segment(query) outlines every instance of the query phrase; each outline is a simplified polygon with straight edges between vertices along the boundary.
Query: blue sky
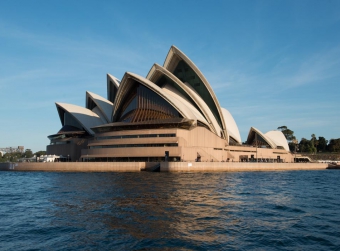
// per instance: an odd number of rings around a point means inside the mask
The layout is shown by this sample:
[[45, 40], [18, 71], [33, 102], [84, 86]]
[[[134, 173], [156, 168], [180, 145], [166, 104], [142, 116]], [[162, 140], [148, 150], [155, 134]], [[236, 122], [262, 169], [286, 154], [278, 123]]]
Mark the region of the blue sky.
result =
[[265, 132], [284, 125], [294, 131], [297, 138], [309, 138], [312, 133], [327, 139], [340, 138], [340, 1], [287, 1], [193, 1], [140, 1], [136, 0], [120, 1], [20, 1], [0, 1], [0, 147], [22, 145], [35, 151], [44, 150], [49, 142], [47, 136], [58, 132], [61, 125], [54, 102], [62, 102], [85, 106], [85, 94], [87, 90], [106, 97], [106, 72], [120, 79], [127, 70], [145, 77], [154, 62], [162, 65], [171, 45], [175, 45], [187, 55], [199, 68], [212, 86], [222, 106], [231, 112], [239, 128], [243, 142], [245, 141], [251, 126]]

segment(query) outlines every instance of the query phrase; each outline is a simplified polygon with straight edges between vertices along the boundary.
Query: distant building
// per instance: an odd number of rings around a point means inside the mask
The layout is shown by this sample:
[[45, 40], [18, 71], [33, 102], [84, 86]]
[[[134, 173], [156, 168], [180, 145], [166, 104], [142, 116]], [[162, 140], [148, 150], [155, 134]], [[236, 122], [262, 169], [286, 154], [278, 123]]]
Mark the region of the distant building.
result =
[[265, 133], [251, 126], [245, 145], [242, 142], [237, 124], [228, 110], [221, 107], [212, 87], [197, 66], [182, 52], [173, 45], [169, 51], [163, 65], [154, 64], [145, 78], [134, 73], [126, 72], [121, 81], [109, 74], [107, 76], [107, 99], [90, 92], [86, 92], [86, 108], [64, 103], [56, 103], [57, 110], [61, 121], [62, 127], [58, 133], [48, 136], [50, 143], [47, 147], [47, 154], [69, 156], [72, 161], [242, 161], [285, 162], [293, 162], [294, 158], [289, 151], [288, 144], [283, 134], [279, 131], [272, 131]]
[[2, 152], [9, 153], [13, 153], [18, 152], [23, 153], [24, 151], [24, 146], [20, 146], [16, 147], [0, 147], [0, 151]]

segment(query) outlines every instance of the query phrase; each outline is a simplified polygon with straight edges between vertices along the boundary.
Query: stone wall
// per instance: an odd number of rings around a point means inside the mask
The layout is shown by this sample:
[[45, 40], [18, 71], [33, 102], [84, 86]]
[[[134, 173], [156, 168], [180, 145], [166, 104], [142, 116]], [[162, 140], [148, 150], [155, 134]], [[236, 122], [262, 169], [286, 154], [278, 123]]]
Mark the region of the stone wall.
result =
[[35, 163], [30, 163], [24, 162], [22, 163], [0, 163], [0, 171], [39, 171], [62, 172], [138, 172], [146, 167], [146, 162], [65, 162]]
[[[324, 170], [328, 167], [328, 163], [262, 163], [240, 162], [160, 162], [160, 172], [223, 172], [246, 171], [274, 171], [297, 170]], [[75, 162], [53, 162], [49, 163], [0, 163], [0, 171], [39, 171], [62, 172], [138, 172], [150, 168], [159, 163], [151, 162]]]
[[322, 160], [339, 161], [340, 161], [340, 153], [318, 153], [316, 154], [304, 153], [301, 155], [306, 156], [310, 157], [313, 160], [317, 161]]
[[160, 168], [161, 172], [221, 172], [244, 171], [274, 171], [297, 170], [326, 170], [329, 164], [323, 163], [265, 163], [243, 162], [162, 162]]

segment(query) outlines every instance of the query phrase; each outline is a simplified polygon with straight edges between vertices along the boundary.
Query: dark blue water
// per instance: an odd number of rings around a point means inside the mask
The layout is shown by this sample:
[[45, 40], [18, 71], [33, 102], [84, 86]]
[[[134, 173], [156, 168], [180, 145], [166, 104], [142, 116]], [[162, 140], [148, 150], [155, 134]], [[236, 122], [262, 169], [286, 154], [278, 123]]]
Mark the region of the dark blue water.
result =
[[319, 171], [211, 173], [55, 173], [33, 172], [0, 172], [0, 250], [340, 250], [340, 191], [339, 187], [340, 171], [336, 170]]

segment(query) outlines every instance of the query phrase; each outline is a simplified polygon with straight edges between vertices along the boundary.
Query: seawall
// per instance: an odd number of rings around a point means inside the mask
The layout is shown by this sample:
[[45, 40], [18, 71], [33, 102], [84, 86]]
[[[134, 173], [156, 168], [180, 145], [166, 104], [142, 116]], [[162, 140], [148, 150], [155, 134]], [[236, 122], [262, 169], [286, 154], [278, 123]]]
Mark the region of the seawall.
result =
[[21, 163], [0, 163], [0, 171], [36, 171], [59, 172], [138, 172], [149, 169], [158, 164], [160, 164], [160, 172], [224, 172], [247, 171], [273, 171], [296, 170], [324, 170], [328, 167], [328, 163], [260, 163], [238, 162], [162, 162], [158, 163], [154, 162], [62, 162], [40, 163], [30, 163], [25, 162]]
[[23, 162], [21, 163], [0, 163], [0, 171], [36, 171], [59, 172], [139, 172], [146, 167], [146, 162], [59, 162], [41, 163], [37, 163], [33, 162], [31, 163]]
[[163, 172], [224, 172], [247, 171], [273, 171], [296, 170], [324, 170], [328, 167], [328, 163], [271, 163], [237, 162], [162, 162], [160, 166], [160, 171]]

